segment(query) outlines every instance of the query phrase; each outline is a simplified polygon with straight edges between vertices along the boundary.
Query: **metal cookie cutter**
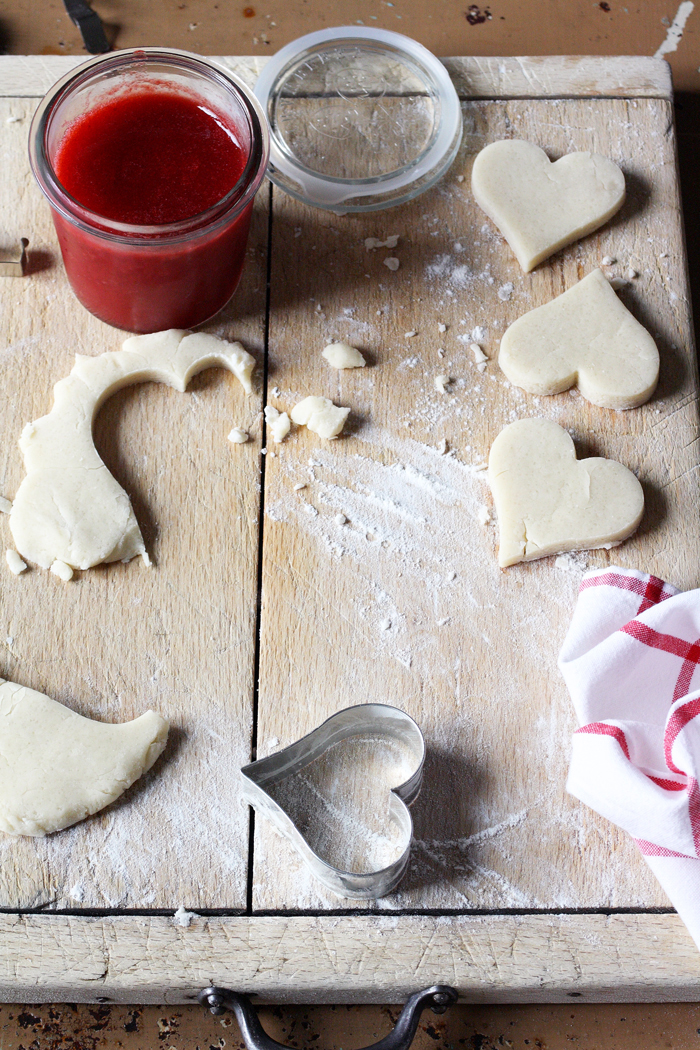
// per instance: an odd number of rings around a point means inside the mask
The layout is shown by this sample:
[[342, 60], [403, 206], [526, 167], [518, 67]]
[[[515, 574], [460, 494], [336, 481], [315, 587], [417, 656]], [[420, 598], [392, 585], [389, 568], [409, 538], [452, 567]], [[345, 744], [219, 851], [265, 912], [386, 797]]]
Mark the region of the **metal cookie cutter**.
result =
[[12, 252], [0, 251], [0, 276], [19, 277], [24, 276], [26, 265], [26, 249], [29, 243], [28, 239], [23, 237], [20, 241], [19, 252]]
[[[425, 752], [423, 735], [414, 720], [401, 710], [383, 704], [367, 704], [347, 708], [335, 714], [306, 736], [281, 751], [241, 768], [244, 798], [261, 814], [267, 817], [290, 841], [315, 876], [334, 893], [347, 898], [379, 898], [391, 892], [399, 884], [408, 864], [413, 826], [408, 806], [417, 799], [421, 786]], [[368, 738], [399, 746], [410, 772], [404, 782], [390, 788], [388, 819], [396, 836], [398, 857], [379, 870], [369, 871], [347, 871], [335, 866], [313, 850], [294, 820], [270, 794], [271, 790], [309, 765], [340, 742], [353, 738]]]

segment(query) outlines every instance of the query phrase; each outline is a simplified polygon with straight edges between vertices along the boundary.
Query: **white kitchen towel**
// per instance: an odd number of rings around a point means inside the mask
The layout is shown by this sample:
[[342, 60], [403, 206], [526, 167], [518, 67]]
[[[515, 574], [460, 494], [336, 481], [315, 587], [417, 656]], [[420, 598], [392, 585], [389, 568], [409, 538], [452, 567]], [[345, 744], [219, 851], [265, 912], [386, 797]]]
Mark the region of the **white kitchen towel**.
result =
[[585, 574], [572, 620], [558, 663], [571, 695], [580, 726], [574, 735], [567, 791], [631, 834], [700, 949], [700, 656], [700, 590], [681, 592], [658, 578], [637, 571], [615, 568]]

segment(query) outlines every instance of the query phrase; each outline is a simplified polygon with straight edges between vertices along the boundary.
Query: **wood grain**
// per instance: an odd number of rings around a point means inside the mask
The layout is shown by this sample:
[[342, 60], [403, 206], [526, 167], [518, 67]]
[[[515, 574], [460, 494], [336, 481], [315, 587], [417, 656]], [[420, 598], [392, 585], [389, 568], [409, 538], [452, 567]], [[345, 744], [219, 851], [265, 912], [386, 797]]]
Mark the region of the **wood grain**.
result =
[[[0, 593], [1, 676], [37, 689], [89, 717], [121, 722], [153, 707], [173, 724], [167, 751], [154, 769], [102, 815], [44, 840], [1, 838], [0, 906], [4, 908], [51, 907], [159, 908], [175, 905], [245, 907], [249, 816], [240, 802], [234, 774], [250, 756], [260, 461], [260, 394], [247, 398], [235, 377], [220, 370], [209, 370], [194, 379], [186, 395], [156, 384], [128, 388], [113, 397], [100, 412], [95, 429], [96, 445], [108, 466], [130, 495], [155, 566], [149, 572], [137, 561], [89, 570], [67, 585], [39, 569], [14, 578], [5, 568]], [[3, 241], [10, 245], [29, 237], [29, 277], [3, 280], [0, 404], [0, 493], [12, 499], [24, 473], [17, 441], [24, 424], [50, 410], [53, 384], [70, 372], [75, 352], [91, 355], [119, 348], [125, 335], [95, 319], [77, 304], [66, 282], [48, 209], [28, 169], [26, 139], [34, 101], [1, 99], [0, 104], [4, 170], [11, 173], [0, 190]], [[231, 305], [206, 329], [239, 340], [263, 362], [268, 190], [263, 190], [256, 208], [244, 280]], [[253, 441], [234, 447], [225, 439], [233, 424], [251, 429]], [[3, 516], [3, 543], [13, 546], [7, 518]]]
[[[546, 97], [593, 97], [598, 96], [652, 98], [672, 98], [670, 67], [665, 61], [643, 56], [569, 56], [536, 57], [461, 57], [440, 59], [446, 66], [460, 94], [471, 98]], [[85, 60], [84, 56], [26, 56], [6, 55], [0, 63], [0, 95], [33, 97], [43, 95], [57, 79]], [[222, 63], [252, 86], [268, 59], [263, 56], [217, 57], [213, 60]]]
[[6, 955], [0, 972], [0, 1000], [24, 1002], [106, 1001], [169, 1004], [192, 1002], [198, 991], [212, 983], [254, 995], [257, 1002], [400, 1003], [416, 990], [440, 982], [455, 986], [464, 1002], [573, 1002], [593, 1002], [696, 1001], [700, 992], [700, 957], [677, 915], [404, 916], [286, 917], [194, 917], [188, 928], [176, 927], [169, 917], [126, 916], [95, 919], [35, 915], [0, 917], [0, 934]]
[[[340, 901], [315, 883], [288, 846], [264, 820], [255, 825], [254, 898], [255, 909], [504, 909], [654, 907], [668, 902], [629, 838], [564, 793], [574, 713], [556, 665], [583, 568], [613, 564], [643, 568], [686, 588], [698, 585], [696, 506], [699, 492], [697, 387], [676, 179], [671, 105], [662, 99], [464, 102], [464, 147], [444, 183], [409, 205], [369, 217], [323, 215], [275, 193], [271, 253], [270, 383], [280, 391], [274, 406], [288, 409], [307, 394], [321, 394], [353, 409], [348, 435], [328, 444], [299, 428], [266, 464], [258, 754], [289, 743], [343, 706], [368, 701], [393, 703], [411, 713], [426, 733], [428, 752], [423, 793], [414, 808], [415, 842], [411, 869], [396, 894], [377, 903]], [[500, 428], [515, 419], [543, 415], [572, 430], [580, 456], [608, 455], [636, 471], [646, 491], [646, 512], [640, 531], [622, 547], [558, 563], [552, 558], [501, 572], [496, 564], [497, 527], [479, 522], [491, 499], [481, 467]], [[618, 260], [611, 271], [623, 277], [631, 266], [640, 274], [619, 295], [656, 337], [662, 358], [660, 386], [642, 409], [618, 413], [594, 407], [579, 396], [531, 397], [509, 385], [495, 363], [501, 334], [514, 319], [572, 286], [607, 255]], [[472, 158], [487, 142], [511, 136], [530, 138], [556, 157], [574, 150], [597, 150], [623, 166], [629, 193], [625, 207], [610, 224], [524, 276], [497, 231], [475, 205], [468, 188]], [[342, 338], [368, 352], [370, 367], [349, 372], [332, 371], [319, 354], [324, 344]], [[490, 364], [480, 375], [469, 347], [478, 325]], [[401, 234], [398, 248], [366, 251], [364, 238]], [[433, 378], [441, 372], [453, 378], [446, 395], [435, 390]], [[346, 783], [329, 780], [325, 795], [328, 806]], [[387, 255], [400, 258], [396, 273], [382, 265]], [[387, 798], [376, 795], [377, 810], [386, 813]]]

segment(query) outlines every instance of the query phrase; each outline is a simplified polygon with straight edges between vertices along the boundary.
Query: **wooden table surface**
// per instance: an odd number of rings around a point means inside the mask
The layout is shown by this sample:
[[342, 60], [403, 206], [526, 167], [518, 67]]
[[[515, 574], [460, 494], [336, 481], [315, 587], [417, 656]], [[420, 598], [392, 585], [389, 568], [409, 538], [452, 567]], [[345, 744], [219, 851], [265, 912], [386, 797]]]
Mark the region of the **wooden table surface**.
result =
[[[697, 217], [697, 177], [700, 136], [694, 117], [700, 110], [695, 92], [700, 89], [700, 12], [691, 10], [683, 31], [681, 24], [691, 5], [653, 1], [639, 4], [576, 2], [516, 3], [511, 0], [479, 6], [447, 4], [425, 11], [419, 0], [332, 0], [283, 4], [278, 0], [252, 6], [197, 0], [181, 3], [96, 0], [95, 7], [107, 23], [115, 48], [158, 43], [206, 53], [269, 54], [297, 35], [327, 25], [360, 22], [404, 31], [440, 54], [538, 54], [542, 53], [653, 54], [659, 51], [671, 62], [676, 83], [680, 157], [688, 233]], [[697, 1044], [700, 1019], [697, 1006], [687, 1004], [674, 1006], [457, 1007], [437, 1023], [429, 1014], [423, 1021], [420, 1043], [489, 1048], [496, 1045], [564, 1047], [574, 1041], [582, 1047], [693, 1046]], [[195, 1046], [239, 1044], [218, 1019], [204, 1020], [197, 1007], [163, 1011], [157, 1008], [69, 1007], [0, 1007], [0, 1044], [3, 1048], [31, 1044], [50, 1047], [71, 1036], [75, 1046], [132, 1048], [158, 1045], [193, 1050]], [[268, 1011], [266, 1021], [276, 1036], [312, 1045], [315, 1036], [329, 1046], [361, 1045], [387, 1029], [386, 1008], [323, 1008]], [[59, 3], [0, 3], [0, 38], [10, 53], [81, 54], [81, 41]], [[696, 237], [689, 236], [692, 291], [699, 287]]]

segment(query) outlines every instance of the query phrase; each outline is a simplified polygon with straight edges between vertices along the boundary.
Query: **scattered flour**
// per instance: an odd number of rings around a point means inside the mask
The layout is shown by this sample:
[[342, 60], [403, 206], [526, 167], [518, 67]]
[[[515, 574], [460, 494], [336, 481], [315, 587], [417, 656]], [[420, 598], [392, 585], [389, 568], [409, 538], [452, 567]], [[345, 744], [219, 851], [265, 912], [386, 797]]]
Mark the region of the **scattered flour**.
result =
[[588, 558], [586, 552], [570, 552], [556, 556], [555, 563], [556, 568], [577, 575], [583, 574], [588, 568]]
[[508, 282], [498, 288], [498, 298], [502, 301], [509, 301], [511, 298], [514, 289], [513, 282]]

